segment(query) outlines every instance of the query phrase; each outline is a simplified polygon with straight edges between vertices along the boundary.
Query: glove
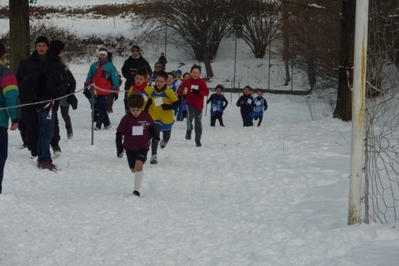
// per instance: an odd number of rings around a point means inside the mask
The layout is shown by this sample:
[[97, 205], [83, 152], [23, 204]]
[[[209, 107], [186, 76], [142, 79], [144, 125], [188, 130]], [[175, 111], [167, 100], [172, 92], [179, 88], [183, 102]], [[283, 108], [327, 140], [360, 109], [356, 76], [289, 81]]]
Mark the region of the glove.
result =
[[198, 95], [200, 94], [199, 88], [198, 90], [192, 90], [192, 93]]
[[116, 93], [114, 93], [113, 99], [115, 102], [118, 98], [118, 94]]
[[163, 110], [173, 110], [173, 105], [169, 104], [162, 104], [161, 106]]
[[91, 97], [91, 93], [89, 89], [87, 88], [86, 87], [83, 91], [83, 95], [84, 94], [86, 98], [90, 99]]
[[117, 154], [118, 159], [119, 158], [123, 158], [124, 152], [122, 151], [118, 151]]

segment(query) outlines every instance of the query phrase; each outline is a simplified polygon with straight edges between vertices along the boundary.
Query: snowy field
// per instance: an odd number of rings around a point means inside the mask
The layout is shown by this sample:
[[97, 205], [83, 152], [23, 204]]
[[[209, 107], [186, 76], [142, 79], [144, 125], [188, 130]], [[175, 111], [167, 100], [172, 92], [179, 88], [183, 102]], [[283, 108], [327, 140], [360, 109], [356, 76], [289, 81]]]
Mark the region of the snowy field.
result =
[[[3, 191], [0, 197], [0, 266], [110, 266], [114, 265], [179, 266], [249, 265], [270, 266], [397, 266], [399, 259], [399, 226], [378, 224], [347, 226], [351, 124], [332, 119], [324, 102], [318, 95], [302, 96], [264, 94], [270, 104], [260, 128], [243, 128], [239, 111], [235, 104], [240, 95], [225, 93], [229, 103], [224, 116], [226, 128], [210, 128], [209, 108], [203, 118], [203, 147], [197, 149], [193, 140], [185, 140], [185, 123], [175, 122], [168, 147], [158, 150], [159, 165], [145, 164], [141, 198], [132, 195], [135, 176], [129, 170], [126, 158], [117, 159], [115, 144], [115, 130], [124, 112], [121, 98], [117, 100], [110, 118], [113, 128], [94, 132], [94, 145], [91, 145], [91, 120], [89, 103], [82, 93], [78, 93], [79, 109], [71, 112], [74, 138], [68, 141], [62, 117], [60, 121], [62, 155], [53, 161], [61, 170], [56, 173], [38, 169], [27, 150], [20, 150], [21, 140], [18, 132], [9, 132], [9, 157], [6, 164]], [[267, 60], [252, 59], [248, 47], [239, 41], [237, 77], [242, 86], [267, 87]], [[234, 42], [230, 39], [222, 43], [217, 58], [212, 65], [216, 76], [209, 86], [219, 83], [229, 86], [232, 80]], [[168, 70], [175, 69], [180, 61], [187, 64], [180, 69], [187, 72], [194, 61], [170, 45], [168, 52]], [[82, 87], [90, 62], [69, 65], [78, 82], [77, 90]], [[162, 50], [156, 46], [144, 47], [144, 54], [152, 66]], [[279, 88], [283, 81], [278, 67], [271, 70], [271, 89]], [[78, 1], [52, 1], [38, 0], [38, 4], [77, 5]], [[83, 20], [76, 30], [89, 31], [92, 20]], [[111, 21], [101, 28], [104, 33], [114, 32]], [[88, 1], [84, 5], [98, 3], [121, 3], [125, 1]], [[305, 89], [303, 78], [299, 78], [294, 89]], [[120, 69], [125, 58], [115, 58], [115, 66]], [[66, 25], [67, 21], [53, 20], [60, 25]], [[100, 31], [93, 23], [92, 32]]]

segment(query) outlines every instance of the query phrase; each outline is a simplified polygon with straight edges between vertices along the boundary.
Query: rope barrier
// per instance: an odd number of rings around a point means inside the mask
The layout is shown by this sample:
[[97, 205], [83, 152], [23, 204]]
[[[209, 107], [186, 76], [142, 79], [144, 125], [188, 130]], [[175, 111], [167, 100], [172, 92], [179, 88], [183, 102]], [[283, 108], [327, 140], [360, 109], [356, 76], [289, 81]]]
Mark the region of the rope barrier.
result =
[[119, 91], [104, 89], [97, 86], [93, 83], [92, 83], [83, 88], [72, 93], [67, 94], [61, 97], [60, 97], [53, 99], [40, 101], [32, 103], [21, 104], [13, 106], [5, 107], [0, 108], [0, 110], [4, 110], [23, 107], [36, 105], [46, 103], [51, 103], [49, 102], [60, 100], [66, 98], [70, 96], [78, 93], [81, 92], [87, 88], [90, 88], [93, 84], [96, 90], [99, 90], [105, 92], [114, 93], [118, 93], [122, 92], [123, 93], [128, 91], [126, 90]]

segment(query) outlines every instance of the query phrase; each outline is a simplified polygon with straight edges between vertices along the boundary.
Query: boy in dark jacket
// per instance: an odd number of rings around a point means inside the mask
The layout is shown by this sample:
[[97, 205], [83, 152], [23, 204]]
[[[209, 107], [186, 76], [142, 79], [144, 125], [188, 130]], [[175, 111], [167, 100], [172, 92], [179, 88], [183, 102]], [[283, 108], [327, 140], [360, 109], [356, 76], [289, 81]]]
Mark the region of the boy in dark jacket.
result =
[[217, 85], [215, 89], [215, 93], [211, 95], [206, 104], [211, 103], [210, 113], [211, 115], [211, 127], [215, 127], [216, 120], [218, 120], [220, 124], [220, 126], [224, 127], [222, 116], [223, 116], [223, 112], [227, 106], [228, 105], [228, 101], [227, 100], [222, 94], [223, 89], [224, 89], [223, 85], [219, 84], [220, 85]]
[[[122, 118], [117, 129], [116, 138], [117, 158], [123, 158], [123, 150], [127, 151], [126, 152], [129, 167], [135, 175], [134, 189], [133, 194], [140, 197], [140, 189], [143, 178], [143, 165], [147, 159], [147, 155], [150, 144], [150, 139], [152, 138], [159, 142], [159, 135], [156, 134], [154, 130], [154, 123], [151, 117], [147, 112], [143, 112], [142, 109], [144, 105], [144, 100], [143, 95], [137, 92], [134, 92], [128, 96], [128, 104], [130, 112]], [[121, 143], [123, 138], [123, 144]]]
[[238, 100], [236, 104], [240, 109], [244, 127], [253, 126], [253, 124], [251, 114], [254, 109], [255, 106], [254, 101], [251, 95], [250, 94], [251, 90], [252, 90], [250, 86], [246, 86], [244, 89], [243, 94]]

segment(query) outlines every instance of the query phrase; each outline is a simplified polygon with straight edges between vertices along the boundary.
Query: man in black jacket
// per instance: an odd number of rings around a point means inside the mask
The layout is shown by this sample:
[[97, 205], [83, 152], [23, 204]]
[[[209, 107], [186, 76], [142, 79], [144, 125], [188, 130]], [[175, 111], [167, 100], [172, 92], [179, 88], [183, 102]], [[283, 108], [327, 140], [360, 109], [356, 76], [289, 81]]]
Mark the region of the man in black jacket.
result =
[[[33, 157], [37, 157], [37, 141], [39, 134], [39, 123], [37, 114], [34, 106], [30, 105], [22, 108], [21, 113], [19, 120], [19, 128], [23, 142], [22, 148], [28, 147]], [[29, 58], [21, 61], [18, 70], [16, 74], [17, 80], [20, 88], [24, 86], [30, 86], [28, 79], [30, 75], [41, 67], [41, 63], [45, 58], [47, 54], [49, 43], [47, 37], [43, 36], [39, 36], [35, 42], [35, 49]], [[20, 90], [20, 98], [22, 104], [31, 103], [35, 101], [35, 99], [31, 98], [30, 94]]]
[[[143, 58], [140, 51], [140, 47], [137, 45], [133, 45], [131, 49], [131, 56], [125, 61], [123, 66], [121, 70], [122, 72], [123, 77], [126, 79], [125, 84], [125, 91], [128, 91], [131, 86], [132, 86], [134, 82], [134, 78], [137, 71], [139, 69], [145, 66], [147, 66], [150, 70], [151, 68], [148, 62], [148, 61]], [[129, 109], [127, 103], [127, 92], [125, 92], [125, 96], [124, 100], [125, 110], [129, 113]]]
[[68, 78], [67, 73], [68, 69], [61, 59], [64, 54], [64, 50], [65, 46], [64, 43], [58, 40], [53, 40], [50, 44], [47, 58], [43, 62], [42, 70], [45, 75], [43, 82], [37, 93], [37, 101], [40, 102], [46, 101], [44, 103], [36, 104], [35, 106], [38, 114], [39, 120], [38, 157], [37, 166], [42, 169], [47, 169], [53, 171], [57, 170], [56, 166], [52, 162], [50, 151], [50, 145], [54, 132], [54, 124], [57, 119], [57, 112], [59, 101], [55, 101], [54, 99], [67, 95], [68, 90]]

